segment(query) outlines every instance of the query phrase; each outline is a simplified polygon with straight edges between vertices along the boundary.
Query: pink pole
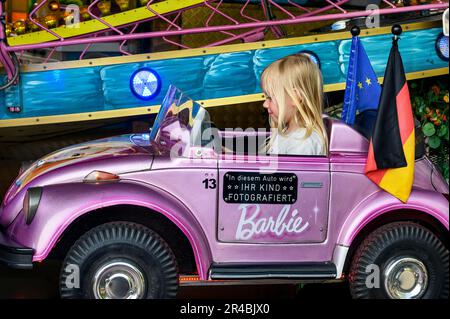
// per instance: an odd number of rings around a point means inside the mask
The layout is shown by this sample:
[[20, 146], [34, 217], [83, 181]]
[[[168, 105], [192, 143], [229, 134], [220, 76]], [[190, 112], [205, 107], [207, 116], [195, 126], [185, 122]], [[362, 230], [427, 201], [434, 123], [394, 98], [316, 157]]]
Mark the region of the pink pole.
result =
[[304, 7], [297, 4], [291, 0], [288, 0], [288, 3], [295, 7], [296, 7], [302, 10], [303, 11], [310, 12], [312, 11]]
[[[216, 12], [224, 17], [230, 21], [231, 21], [237, 25], [239, 24], [239, 22], [233, 19], [218, 9], [221, 5], [223, 1], [224, 0], [220, 0], [216, 7], [214, 7], [208, 3], [208, 0], [204, 0], [204, 2], [205, 6], [211, 9], [212, 11], [205, 24], [206, 27], [209, 27], [209, 24]], [[232, 33], [224, 31], [218, 31], [222, 33], [230, 36], [233, 37], [236, 35]]]
[[87, 10], [90, 16], [94, 18], [95, 19], [121, 35], [123, 35], [123, 32], [116, 28], [99, 17], [93, 14], [91, 10], [93, 6], [97, 4], [100, 0], [95, 0], [89, 5]]
[[209, 23], [212, 17], [216, 12], [221, 15], [225, 18], [234, 23], [238, 26], [239, 22], [224, 13], [218, 9], [221, 5], [223, 1], [224, 0], [220, 0], [220, 1], [216, 7], [214, 7], [208, 3], [211, 1], [205, 0], [204, 0], [204, 4], [213, 11], [213, 13], [209, 18], [207, 21], [207, 25]]
[[[124, 40], [121, 44], [119, 48], [119, 50], [122, 54], [127, 55], [131, 55], [131, 54], [123, 49], [123, 48], [125, 45], [127, 41], [128, 40]], [[136, 23], [132, 29], [129, 34], [133, 34], [135, 30], [136, 30], [140, 23]]]
[[244, 13], [244, 12], [248, 5], [251, 0], [246, 0], [246, 2], [242, 8], [241, 8], [240, 12], [241, 16], [251, 21], [256, 22], [260, 22], [260, 20], [256, 19], [245, 14]]
[[286, 15], [291, 17], [293, 19], [296, 17], [291, 13], [278, 4], [274, 1], [273, 0], [269, 0], [269, 4], [270, 3], [281, 11], [285, 13]]
[[55, 46], [48, 55], [44, 61], [44, 63], [46, 63], [50, 60], [57, 48]]
[[[13, 62], [7, 50], [7, 41], [3, 23], [0, 23], [0, 62], [4, 67], [5, 68], [8, 79], [8, 81], [12, 79], [14, 75], [15, 67]], [[0, 3], [0, 16], [3, 16], [3, 5], [4, 4]]]
[[[87, 52], [90, 48], [92, 45], [92, 43], [88, 43], [90, 44], [87, 44], [85, 48], [83, 50], [79, 57], [79, 60], [82, 60]], [[94, 34], [93, 37], [97, 37], [97, 34]]]
[[11, 80], [13, 73], [14, 75], [14, 65], [12, 61], [6, 46], [4, 42], [2, 41], [0, 44], [0, 62], [5, 68], [7, 72], [9, 80], [10, 78]]
[[320, 13], [327, 11], [331, 9], [335, 6], [337, 6], [339, 7], [350, 1], [351, 0], [341, 0], [333, 5], [329, 5], [325, 7], [312, 11], [309, 12], [302, 15], [301, 17], [307, 17], [319, 14]]
[[0, 54], [0, 64], [3, 64], [5, 67], [8, 79], [9, 80], [11, 80], [13, 78], [14, 72], [8, 65], [8, 63], [3, 55], [4, 54]]
[[[113, 42], [127, 40], [133, 40], [158, 37], [176, 35], [195, 34], [209, 32], [216, 32], [249, 28], [257, 28], [269, 26], [288, 25], [292, 24], [305, 23], [329, 20], [337, 20], [367, 16], [371, 12], [363, 11], [344, 14], [332, 14], [321, 16], [306, 17], [301, 17], [294, 19], [246, 23], [237, 25], [229, 25], [200, 28], [195, 28], [184, 30], [150, 32], [130, 35], [110, 36], [94, 39], [89, 39], [67, 40], [63, 42], [53, 42], [30, 45], [15, 46], [5, 48], [9, 51], [17, 51], [62, 46], [79, 44], [96, 43]], [[435, 4], [404, 7], [393, 9], [383, 9], [379, 10], [379, 14], [390, 14], [435, 9], [444, 9], [448, 8], [448, 3], [442, 4]]]
[[[272, 21], [270, 16], [269, 15], [269, 8], [267, 7], [267, 3], [263, 0], [261, 0], [261, 5], [262, 9], [267, 21]], [[277, 38], [281, 38], [283, 34], [279, 27], [275, 26], [271, 26], [269, 27], [272, 32]]]
[[344, 13], [347, 13], [347, 11], [340, 7], [341, 6], [335, 3], [330, 0], [326, 0], [329, 4], [333, 6], [339, 10]]
[[211, 47], [223, 45], [230, 42], [241, 39], [246, 37], [259, 32], [263, 32], [265, 28], [259, 28], [254, 30], [253, 30], [237, 35], [234, 36], [234, 37], [221, 40], [217, 42], [206, 45], [205, 47]]
[[386, 0], [383, 0], [383, 2], [387, 4], [393, 8], [396, 8], [396, 6], [390, 2]]
[[162, 15], [157, 12], [150, 7], [152, 6], [150, 6], [154, 0], [150, 0], [147, 4], [146, 8], [156, 16], [167, 22], [170, 25], [175, 27], [176, 29], [181, 30], [182, 28], [173, 22], [166, 18]]
[[51, 34], [62, 41], [64, 41], [64, 38], [63, 38], [51, 30], [45, 27], [36, 20], [33, 19], [33, 18], [35, 14], [43, 5], [47, 3], [48, 0], [45, 0], [37, 5], [36, 8], [33, 9], [29, 15], [29, 18], [31, 22], [37, 25], [42, 29]]
[[[189, 49], [189, 47], [171, 40], [166, 37], [162, 37], [162, 39], [168, 43], [185, 49]], [[182, 13], [180, 10], [173, 21], [174, 24], [177, 20], [178, 20]], [[172, 24], [169, 24], [168, 28], [165, 30], [168, 31], [172, 28]]]

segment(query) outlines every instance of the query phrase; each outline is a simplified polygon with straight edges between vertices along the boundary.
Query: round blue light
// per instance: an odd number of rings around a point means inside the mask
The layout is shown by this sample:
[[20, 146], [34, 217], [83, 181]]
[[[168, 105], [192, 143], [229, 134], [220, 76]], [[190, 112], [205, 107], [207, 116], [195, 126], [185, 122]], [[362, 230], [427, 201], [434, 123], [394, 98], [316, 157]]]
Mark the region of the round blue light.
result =
[[446, 60], [444, 61], [449, 61], [449, 37], [444, 35], [442, 32], [438, 37], [436, 41], [436, 49], [437, 53], [441, 59]]
[[134, 72], [131, 77], [130, 84], [130, 88], [133, 94], [137, 97], [143, 100], [150, 100], [154, 98], [160, 92], [161, 88], [161, 80], [158, 74], [153, 70], [149, 68], [143, 68]]
[[307, 50], [305, 50], [298, 53], [303, 54], [309, 57], [311, 61], [315, 63], [319, 68], [320, 70], [321, 66], [321, 63], [319, 57], [314, 52]]

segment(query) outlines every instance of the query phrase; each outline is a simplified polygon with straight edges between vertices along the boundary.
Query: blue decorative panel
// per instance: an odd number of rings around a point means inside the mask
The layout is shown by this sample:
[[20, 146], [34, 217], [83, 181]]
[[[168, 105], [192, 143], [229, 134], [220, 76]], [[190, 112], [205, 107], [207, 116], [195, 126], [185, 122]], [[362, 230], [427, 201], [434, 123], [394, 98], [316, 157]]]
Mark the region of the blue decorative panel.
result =
[[220, 54], [209, 60], [208, 67], [203, 83], [204, 92], [203, 95], [203, 99], [218, 98], [230, 96], [243, 95], [255, 93], [255, 84], [256, 86], [255, 75], [253, 69], [253, 59], [254, 51], [245, 51], [241, 52]]
[[[20, 118], [88, 112], [129, 108], [160, 104], [169, 85], [174, 84], [195, 100], [203, 100], [260, 93], [259, 81], [262, 71], [272, 62], [287, 55], [306, 50], [313, 51], [320, 59], [325, 84], [344, 83], [346, 78], [351, 40], [340, 40], [315, 43], [201, 56], [91, 67], [40, 72], [22, 73], [19, 86], [12, 87], [0, 93], [0, 119]], [[413, 72], [448, 67], [448, 63], [439, 58], [435, 50], [435, 42], [442, 28], [404, 32], [399, 43], [406, 71]], [[158, 73], [162, 81], [161, 91], [153, 100], [145, 101], [136, 97], [130, 90], [130, 78], [135, 71], [145, 67], [151, 68]], [[383, 76], [392, 42], [390, 34], [361, 38], [365, 48], [378, 76]], [[6, 110], [8, 106], [22, 106], [22, 113], [10, 113]]]
[[[399, 47], [405, 67], [405, 73], [413, 72], [444, 67], [448, 67], [448, 63], [439, 58], [435, 49], [435, 42], [442, 29], [429, 29], [427, 30], [415, 31], [402, 34], [399, 44]], [[373, 37], [363, 37], [361, 40], [365, 48], [377, 75], [383, 76], [391, 47], [392, 34]], [[341, 71], [346, 74], [348, 65], [351, 40], [345, 40], [340, 42], [339, 49], [339, 61], [341, 64]]]
[[[25, 73], [21, 74], [19, 87], [15, 86], [11, 87], [5, 91], [5, 100], [6, 106], [22, 106], [23, 112], [18, 114], [11, 114], [10, 118], [41, 116], [59, 114], [74, 113], [75, 107], [78, 112], [85, 112], [100, 111], [104, 109], [103, 94], [99, 77], [99, 68], [80, 68], [78, 69], [72, 69], [37, 72]], [[0, 112], [0, 116], [4, 115]]]
[[337, 50], [337, 43], [333, 41], [329, 42], [315, 43], [310, 44], [273, 48], [260, 50], [256, 50], [254, 61], [254, 70], [257, 77], [257, 81], [259, 84], [260, 75], [266, 67], [274, 61], [279, 59], [287, 55], [298, 53], [302, 51], [307, 50], [314, 52], [319, 58], [321, 62], [321, 66], [324, 77], [325, 84], [344, 82], [346, 77], [340, 71], [339, 66], [336, 62], [339, 58]]
[[[102, 68], [100, 72], [100, 79], [103, 89], [105, 108], [110, 109], [145, 106], [150, 105], [160, 104], [170, 84], [174, 84], [194, 99], [200, 99], [205, 71], [204, 61], [205, 57], [193, 57], [191, 58], [164, 60], [108, 66]], [[144, 67], [150, 67], [160, 75], [162, 82], [161, 92], [154, 100], [148, 101], [141, 100], [134, 96], [130, 89], [129, 82], [132, 75], [135, 71]]]

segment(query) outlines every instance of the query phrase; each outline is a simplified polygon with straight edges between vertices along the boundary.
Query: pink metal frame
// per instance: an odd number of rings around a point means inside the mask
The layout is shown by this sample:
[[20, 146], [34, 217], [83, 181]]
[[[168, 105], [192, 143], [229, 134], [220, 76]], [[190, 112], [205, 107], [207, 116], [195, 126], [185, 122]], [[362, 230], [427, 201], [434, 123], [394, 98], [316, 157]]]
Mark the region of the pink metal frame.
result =
[[[303, 7], [292, 0], [288, 0], [289, 6], [282, 6], [274, 0], [260, 0], [265, 19], [262, 21], [246, 14], [250, 0], [241, 3], [240, 15], [243, 22], [239, 22], [222, 11], [223, 0], [205, 0], [200, 4], [165, 14], [160, 14], [151, 7], [155, 0], [149, 0], [146, 8], [155, 15], [151, 18], [118, 27], [112, 26], [103, 19], [93, 13], [92, 9], [101, 0], [96, 0], [87, 8], [92, 19], [98, 20], [107, 27], [105, 30], [69, 39], [63, 38], [37, 21], [35, 17], [36, 11], [50, 0], [46, 0], [40, 3], [30, 14], [30, 20], [44, 30], [55, 36], [57, 40], [49, 42], [27, 45], [22, 45], [11, 47], [7, 45], [6, 41], [0, 41], [0, 61], [5, 67], [8, 77], [11, 78], [15, 71], [9, 52], [22, 52], [37, 49], [51, 49], [46, 61], [48, 61], [55, 50], [59, 47], [73, 45], [87, 45], [80, 55], [81, 60], [92, 44], [110, 42], [117, 42], [121, 43], [119, 51], [124, 55], [131, 54], [123, 49], [127, 41], [152, 38], [160, 38], [164, 41], [183, 49], [188, 49], [189, 47], [170, 38], [174, 36], [218, 32], [227, 36], [225, 39], [204, 45], [208, 47], [223, 45], [237, 40], [250, 41], [264, 40], [264, 33], [270, 30], [278, 39], [284, 36], [280, 27], [286, 25], [332, 20], [341, 20], [367, 16], [373, 13], [365, 10], [355, 11], [348, 11], [342, 7], [351, 0], [326, 0], [327, 4], [320, 8], [312, 9]], [[448, 2], [440, 1], [434, 4], [403, 7], [398, 7], [390, 1], [383, 0], [383, 6], [378, 13], [384, 15], [426, 10], [442, 10], [448, 8]], [[179, 23], [181, 15], [186, 10], [201, 6], [207, 8], [210, 12], [203, 26], [192, 28], [183, 28]], [[164, 20], [168, 25], [167, 30], [141, 33], [134, 33], [140, 24], [155, 19]], [[222, 17], [221, 21], [226, 20], [228, 24], [213, 25], [212, 21], [218, 16]], [[282, 18], [273, 17], [270, 13], [271, 8], [276, 8], [277, 12]], [[4, 37], [4, 28], [0, 25], [0, 36]], [[232, 32], [244, 29], [245, 32], [238, 34]], [[329, 13], [330, 10], [337, 11], [340, 13]], [[3, 7], [0, 7], [0, 14], [3, 14]], [[111, 31], [117, 34], [111, 35]], [[295, 14], [292, 9], [296, 9]]]

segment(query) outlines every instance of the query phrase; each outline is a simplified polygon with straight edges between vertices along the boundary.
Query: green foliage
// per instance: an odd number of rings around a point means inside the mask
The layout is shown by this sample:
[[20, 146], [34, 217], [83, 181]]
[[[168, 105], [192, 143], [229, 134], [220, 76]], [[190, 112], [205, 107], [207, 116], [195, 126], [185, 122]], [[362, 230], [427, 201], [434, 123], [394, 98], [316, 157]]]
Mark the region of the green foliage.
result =
[[432, 123], [428, 122], [422, 126], [422, 130], [425, 136], [429, 137], [433, 136], [436, 132], [435, 126]]
[[433, 149], [438, 149], [441, 144], [441, 139], [436, 135], [432, 135], [428, 140], [428, 145]]
[[437, 163], [440, 169], [447, 181], [449, 180], [449, 163], [448, 159], [449, 133], [448, 119], [449, 105], [449, 92], [444, 78], [421, 79], [410, 83], [410, 90], [413, 109], [416, 117], [421, 123], [422, 131], [426, 138], [425, 141], [428, 147], [429, 155], [437, 159]]

